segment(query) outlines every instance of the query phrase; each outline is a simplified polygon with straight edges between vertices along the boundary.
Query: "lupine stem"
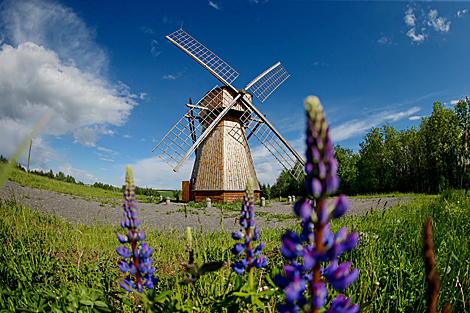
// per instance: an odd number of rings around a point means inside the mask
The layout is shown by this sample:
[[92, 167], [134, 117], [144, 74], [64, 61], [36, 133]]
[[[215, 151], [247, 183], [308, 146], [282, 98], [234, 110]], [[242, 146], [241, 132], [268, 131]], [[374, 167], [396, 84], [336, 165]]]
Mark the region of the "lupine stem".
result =
[[[141, 273], [139, 266], [139, 258], [137, 254], [137, 256], [133, 255], [133, 261], [136, 268], [136, 276], [135, 274], [136, 283], [142, 283], [141, 276], [142, 276]], [[131, 243], [132, 251], [136, 251], [137, 249], [137, 244], [135, 239], [136, 233], [134, 229], [131, 229], [132, 238]]]

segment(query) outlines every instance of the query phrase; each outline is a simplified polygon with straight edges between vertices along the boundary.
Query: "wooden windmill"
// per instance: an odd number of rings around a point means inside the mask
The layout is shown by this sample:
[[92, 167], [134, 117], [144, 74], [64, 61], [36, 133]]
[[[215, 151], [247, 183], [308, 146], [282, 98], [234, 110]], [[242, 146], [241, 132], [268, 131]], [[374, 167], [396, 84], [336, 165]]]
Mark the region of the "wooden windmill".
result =
[[236, 89], [231, 84], [238, 76], [237, 72], [217, 56], [180, 28], [179, 30], [165, 37], [205, 68], [222, 83], [222, 87], [217, 86], [205, 94], [197, 104], [187, 103], [188, 111], [158, 144], [152, 151], [170, 165], [176, 173], [194, 151], [196, 156], [189, 185], [190, 199], [199, 202], [209, 197], [214, 201], [232, 202], [243, 197], [247, 180], [250, 176], [254, 182], [255, 197], [259, 197], [260, 188], [257, 179], [248, 143], [248, 139], [253, 135], [264, 145], [293, 177], [298, 178], [303, 171], [304, 161], [298, 154], [252, 103], [253, 93], [261, 103], [282, 83], [290, 76], [280, 63], [275, 64], [252, 81], [243, 89]]

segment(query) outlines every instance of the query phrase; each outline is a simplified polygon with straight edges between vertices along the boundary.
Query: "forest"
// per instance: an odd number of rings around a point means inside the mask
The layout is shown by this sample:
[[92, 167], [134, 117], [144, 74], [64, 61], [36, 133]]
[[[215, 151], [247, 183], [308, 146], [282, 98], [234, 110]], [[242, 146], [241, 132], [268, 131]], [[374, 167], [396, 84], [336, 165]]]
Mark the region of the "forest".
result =
[[[418, 127], [412, 127], [398, 131], [388, 123], [380, 127], [374, 127], [363, 137], [363, 141], [359, 143], [359, 151], [355, 152], [351, 149], [335, 145], [335, 157], [338, 162], [338, 175], [341, 183], [338, 192], [349, 195], [397, 192], [409, 192], [435, 194], [447, 189], [458, 188], [468, 188], [469, 182], [469, 176], [466, 170], [469, 157], [468, 146], [468, 136], [470, 113], [470, 101], [467, 96], [465, 100], [461, 100], [452, 108], [445, 108], [441, 102], [434, 102], [431, 116], [422, 118]], [[262, 184], [261, 189], [262, 196], [269, 198], [285, 197], [289, 195], [298, 195], [303, 194], [303, 176], [297, 181], [285, 170], [278, 178], [275, 184], [271, 186]]]

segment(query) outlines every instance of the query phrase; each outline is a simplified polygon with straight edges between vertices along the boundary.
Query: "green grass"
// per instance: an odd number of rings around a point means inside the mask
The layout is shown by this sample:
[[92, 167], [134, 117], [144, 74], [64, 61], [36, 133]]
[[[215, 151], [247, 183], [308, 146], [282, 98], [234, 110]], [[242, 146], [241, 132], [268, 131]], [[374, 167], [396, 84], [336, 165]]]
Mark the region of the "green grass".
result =
[[[75, 197], [80, 197], [88, 201], [93, 200], [101, 202], [103, 206], [120, 206], [123, 204], [112, 199], [120, 200], [123, 199], [122, 193], [117, 191], [112, 191], [93, 187], [90, 185], [82, 185], [65, 182], [33, 174], [28, 174], [21, 170], [14, 168], [9, 175], [8, 180], [18, 183], [23, 186], [65, 194], [71, 195]], [[163, 196], [163, 202], [168, 195], [173, 199], [172, 195], [172, 191], [158, 191]], [[136, 195], [136, 200], [149, 201], [150, 197], [142, 195]], [[4, 164], [0, 164], [0, 172], [5, 165]], [[152, 202], [159, 202], [158, 196]]]
[[[421, 255], [422, 243], [422, 225], [427, 216], [432, 216], [434, 244], [438, 271], [443, 282], [439, 301], [441, 309], [447, 301], [452, 301], [453, 312], [468, 312], [470, 307], [470, 199], [460, 191], [452, 191], [439, 196], [420, 197], [407, 203], [381, 211], [375, 211], [363, 217], [349, 217], [332, 222], [332, 231], [347, 226], [361, 234], [358, 248], [343, 255], [341, 261], [350, 260], [360, 271], [359, 279], [345, 291], [347, 296], [354, 297], [356, 302], [370, 304], [368, 312], [424, 312], [426, 288], [424, 277], [424, 266]], [[43, 305], [43, 312], [52, 312], [53, 305], [71, 306], [78, 305], [83, 312], [91, 311], [91, 304], [100, 301], [114, 312], [141, 312], [140, 304], [134, 296], [119, 291], [118, 281], [122, 276], [116, 265], [119, 259], [114, 249], [118, 246], [115, 234], [123, 230], [99, 224], [73, 226], [54, 217], [50, 217], [22, 206], [12, 200], [0, 204], [0, 309], [40, 311], [37, 307]], [[153, 257], [157, 277], [161, 278], [156, 292], [171, 290], [175, 298], [178, 294], [185, 305], [208, 311], [215, 300], [223, 295], [225, 290], [235, 279], [229, 264], [235, 259], [229, 251], [234, 242], [228, 233], [221, 232], [205, 233], [198, 231], [194, 234], [196, 255], [199, 263], [224, 259], [225, 265], [220, 271], [202, 276], [194, 287], [179, 287], [177, 283], [184, 277], [184, 269], [188, 261], [184, 239], [180, 236], [181, 230], [146, 230], [146, 240], [154, 249]], [[259, 287], [270, 286], [265, 277], [274, 273], [286, 263], [279, 254], [280, 238], [285, 229], [261, 229], [261, 239], [267, 243], [263, 252], [270, 260], [266, 269], [256, 271]], [[281, 300], [281, 292], [277, 290], [269, 301], [274, 303]]]

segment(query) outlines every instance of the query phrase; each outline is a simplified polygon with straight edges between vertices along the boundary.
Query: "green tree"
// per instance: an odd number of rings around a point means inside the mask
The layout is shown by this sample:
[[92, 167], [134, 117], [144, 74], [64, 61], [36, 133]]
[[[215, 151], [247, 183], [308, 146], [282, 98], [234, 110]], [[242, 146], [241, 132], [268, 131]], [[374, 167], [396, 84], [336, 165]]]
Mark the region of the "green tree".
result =
[[364, 137], [364, 141], [359, 144], [360, 148], [359, 152], [360, 158], [358, 165], [358, 185], [360, 193], [375, 193], [383, 190], [385, 161], [384, 142], [383, 134], [379, 128], [373, 127]]
[[[460, 165], [462, 166], [462, 170], [460, 182], [460, 188], [462, 188], [464, 184], [464, 178], [466, 174], [467, 161], [469, 158], [469, 153], [467, 148], [468, 146], [468, 139], [470, 123], [470, 101], [467, 96], [465, 101], [461, 100], [454, 106], [454, 110], [457, 116], [458, 121], [461, 131], [461, 145], [460, 156], [459, 161], [460, 159]], [[465, 180], [465, 185], [468, 186], [468, 179]]]
[[342, 148], [338, 143], [334, 148], [334, 156], [338, 163], [338, 169], [337, 173], [340, 181], [340, 184], [338, 192], [343, 193], [350, 195], [358, 193], [357, 179], [358, 173], [358, 168], [357, 166], [360, 158], [359, 154], [353, 152], [353, 150], [348, 148]]
[[459, 123], [456, 113], [451, 109], [444, 109], [440, 102], [434, 102], [432, 115], [428, 118], [423, 118], [420, 126], [424, 131], [424, 143], [426, 159], [426, 174], [425, 178], [430, 192], [436, 193], [448, 188], [452, 188], [457, 186], [458, 166], [458, 158], [460, 147], [460, 132]]
[[384, 165], [384, 179], [382, 189], [382, 191], [394, 191], [399, 190], [403, 191], [402, 188], [405, 177], [405, 157], [402, 144], [401, 145], [399, 132], [395, 130], [393, 126], [390, 126], [388, 123], [382, 126], [382, 130], [384, 141], [383, 145]]

